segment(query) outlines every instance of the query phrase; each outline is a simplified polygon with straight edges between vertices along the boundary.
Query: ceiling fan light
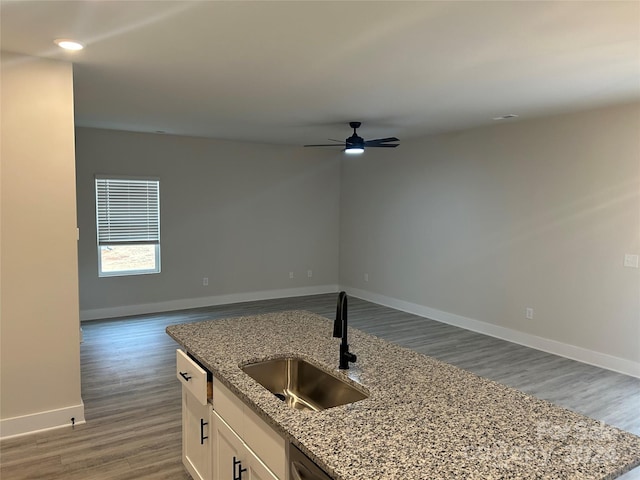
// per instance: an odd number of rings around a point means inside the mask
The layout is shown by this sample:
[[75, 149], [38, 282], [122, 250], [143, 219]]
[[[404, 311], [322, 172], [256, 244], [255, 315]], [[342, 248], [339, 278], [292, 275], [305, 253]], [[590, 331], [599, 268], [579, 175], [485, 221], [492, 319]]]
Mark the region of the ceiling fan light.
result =
[[360, 154], [364, 152], [364, 148], [359, 146], [349, 146], [345, 148], [345, 153], [350, 154]]

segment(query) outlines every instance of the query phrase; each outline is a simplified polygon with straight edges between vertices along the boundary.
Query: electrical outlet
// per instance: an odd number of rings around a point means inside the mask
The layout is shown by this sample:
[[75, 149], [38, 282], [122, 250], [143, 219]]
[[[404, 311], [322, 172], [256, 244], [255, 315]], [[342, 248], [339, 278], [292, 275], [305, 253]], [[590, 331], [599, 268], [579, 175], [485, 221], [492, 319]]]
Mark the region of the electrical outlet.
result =
[[635, 254], [625, 254], [624, 259], [624, 267], [633, 268], [639, 268], [639, 255]]
[[294, 278], [294, 272], [290, 271], [292, 272], [289, 272], [289, 278], [292, 279]]
[[368, 273], [364, 273], [364, 281], [367, 282], [369, 281], [369, 275]]
[[525, 311], [525, 317], [530, 320], [533, 319], [534, 315], [534, 309], [530, 307], [527, 307]]
[[308, 278], [312, 278], [313, 273], [312, 270], [308, 270], [307, 273]]
[[203, 286], [208, 286], [209, 281], [208, 277], [203, 277]]

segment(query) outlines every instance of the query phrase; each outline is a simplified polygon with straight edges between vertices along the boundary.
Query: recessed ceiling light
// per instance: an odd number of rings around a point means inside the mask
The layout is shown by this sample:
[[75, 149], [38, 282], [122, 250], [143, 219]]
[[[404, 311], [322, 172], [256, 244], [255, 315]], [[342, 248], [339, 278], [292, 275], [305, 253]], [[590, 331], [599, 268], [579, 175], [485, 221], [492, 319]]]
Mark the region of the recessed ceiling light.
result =
[[74, 51], [81, 50], [85, 47], [81, 43], [68, 39], [57, 39], [53, 42], [62, 48], [66, 50], [72, 50]]
[[515, 114], [507, 114], [505, 115], [500, 116], [496, 117], [493, 117], [493, 120], [503, 120], [516, 118], [519, 116]]

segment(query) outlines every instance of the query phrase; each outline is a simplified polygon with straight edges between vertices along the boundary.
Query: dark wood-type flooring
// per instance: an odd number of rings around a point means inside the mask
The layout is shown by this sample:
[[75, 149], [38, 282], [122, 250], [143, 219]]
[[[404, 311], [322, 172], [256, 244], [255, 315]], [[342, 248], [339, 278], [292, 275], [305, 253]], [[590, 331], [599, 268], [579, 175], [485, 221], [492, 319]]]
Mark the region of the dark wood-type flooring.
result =
[[[5, 480], [41, 479], [64, 480], [190, 479], [181, 464], [181, 387], [175, 376], [175, 342], [165, 334], [165, 327], [171, 324], [303, 308], [333, 319], [336, 295], [311, 296], [252, 302], [89, 322], [83, 323], [84, 340], [81, 348], [82, 392], [87, 423], [6, 440], [0, 443], [0, 479]], [[356, 299], [350, 297], [349, 318], [351, 326], [447, 362], [631, 432], [640, 435], [640, 380], [591, 366]], [[640, 479], [640, 466], [620, 478], [625, 480]]]

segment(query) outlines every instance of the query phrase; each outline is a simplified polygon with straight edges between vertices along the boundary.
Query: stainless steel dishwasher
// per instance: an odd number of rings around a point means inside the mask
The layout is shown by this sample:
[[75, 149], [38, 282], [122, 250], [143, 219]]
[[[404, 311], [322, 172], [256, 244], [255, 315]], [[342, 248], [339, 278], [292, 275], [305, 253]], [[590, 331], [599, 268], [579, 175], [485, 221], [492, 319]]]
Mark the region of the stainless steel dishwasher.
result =
[[290, 444], [289, 453], [290, 474], [291, 480], [332, 480], [332, 478], [327, 474], [293, 444]]

